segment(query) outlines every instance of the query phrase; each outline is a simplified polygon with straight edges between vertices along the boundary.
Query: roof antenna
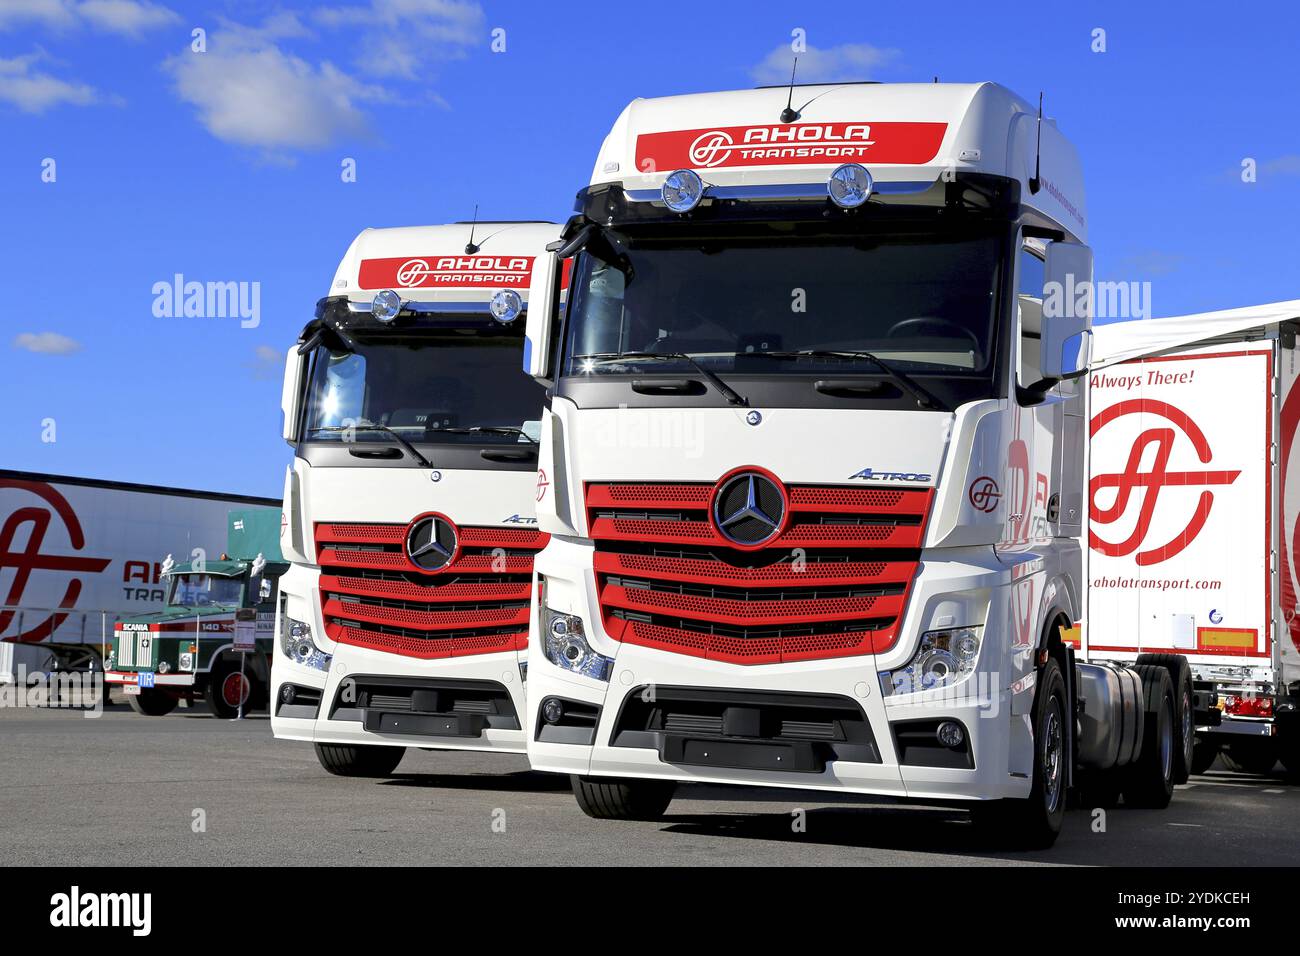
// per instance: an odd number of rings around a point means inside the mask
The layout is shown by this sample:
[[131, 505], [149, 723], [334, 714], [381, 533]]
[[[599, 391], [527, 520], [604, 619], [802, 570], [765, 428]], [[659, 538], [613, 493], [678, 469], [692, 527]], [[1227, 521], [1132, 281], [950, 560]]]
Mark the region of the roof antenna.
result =
[[1037, 124], [1037, 137], [1034, 175], [1029, 179], [1028, 183], [1031, 194], [1036, 194], [1041, 188], [1040, 170], [1041, 154], [1041, 137], [1042, 115], [1043, 94], [1040, 90]]
[[793, 63], [790, 83], [787, 104], [781, 113], [779, 118], [781, 123], [792, 123], [799, 119], [801, 114], [792, 108], [792, 100], [795, 76], [795, 72], [797, 68], [798, 57], [796, 56]]
[[474, 243], [474, 233], [476, 227], [478, 204], [475, 204], [474, 211], [469, 240], [465, 247], [465, 254], [472, 255], [480, 251], [480, 247]]

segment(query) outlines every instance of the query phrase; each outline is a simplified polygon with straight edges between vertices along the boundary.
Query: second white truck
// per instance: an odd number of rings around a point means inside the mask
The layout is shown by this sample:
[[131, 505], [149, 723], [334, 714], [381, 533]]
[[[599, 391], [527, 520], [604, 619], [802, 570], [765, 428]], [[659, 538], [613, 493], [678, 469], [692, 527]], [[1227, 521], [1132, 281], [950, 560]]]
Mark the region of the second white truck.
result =
[[531, 272], [559, 228], [547, 223], [479, 222], [440, 226], [365, 230], [353, 242], [299, 342], [288, 354], [283, 394], [284, 436], [295, 450], [286, 478], [281, 548], [291, 567], [281, 579], [271, 705], [275, 736], [314, 742], [321, 765], [334, 774], [383, 776], [395, 769], [406, 747], [522, 751], [527, 632], [534, 555], [546, 542], [533, 517], [542, 390], [519, 369]]

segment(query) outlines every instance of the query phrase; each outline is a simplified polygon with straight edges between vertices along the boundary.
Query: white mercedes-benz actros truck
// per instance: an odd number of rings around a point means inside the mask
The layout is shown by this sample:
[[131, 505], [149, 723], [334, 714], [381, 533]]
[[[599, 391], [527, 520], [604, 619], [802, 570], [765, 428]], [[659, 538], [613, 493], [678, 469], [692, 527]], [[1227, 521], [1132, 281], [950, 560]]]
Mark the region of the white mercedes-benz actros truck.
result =
[[[996, 83], [803, 86], [635, 100], [616, 121], [532, 295], [525, 367], [549, 389], [539, 451], [538, 528], [551, 536], [537, 560], [526, 742], [534, 769], [572, 774], [578, 803], [593, 817], [653, 817], [664, 811], [679, 780], [843, 791], [958, 803], [1017, 842], [1042, 846], [1056, 837], [1071, 788], [1141, 806], [1165, 806], [1191, 757], [1179, 705], [1190, 698], [1162, 665], [1083, 660], [1071, 638], [1084, 617], [1085, 412], [1092, 273], [1082, 176], [1075, 148], [1039, 110]], [[572, 270], [566, 303], [557, 307], [562, 276]]]
[[524, 752], [524, 675], [534, 554], [546, 543], [532, 511], [543, 392], [520, 368], [528, 289], [558, 226], [544, 223], [478, 222], [439, 226], [364, 230], [351, 245], [316, 313], [288, 353], [283, 390], [284, 436], [295, 452], [285, 480], [281, 548], [291, 567], [281, 578], [271, 696], [273, 731], [278, 738], [312, 741], [324, 769], [340, 775], [381, 776], [393, 772], [407, 747]]

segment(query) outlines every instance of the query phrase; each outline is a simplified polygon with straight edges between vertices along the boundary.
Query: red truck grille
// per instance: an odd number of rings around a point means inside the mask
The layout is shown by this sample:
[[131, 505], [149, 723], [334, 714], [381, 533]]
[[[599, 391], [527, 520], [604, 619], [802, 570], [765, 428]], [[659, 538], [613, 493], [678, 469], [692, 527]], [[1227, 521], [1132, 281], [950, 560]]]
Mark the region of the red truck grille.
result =
[[408, 525], [320, 523], [314, 527], [318, 562], [321, 568], [320, 591], [326, 634], [338, 642], [424, 659], [456, 657], [526, 648], [531, 581], [535, 554], [545, 545], [548, 535], [537, 530], [490, 527], [457, 528], [459, 545], [454, 562], [435, 574], [424, 573], [408, 560], [405, 548]]
[[917, 566], [933, 490], [794, 486], [785, 489], [788, 516], [779, 535], [760, 548], [738, 548], [719, 533], [709, 513], [716, 486], [711, 483], [591, 483], [586, 488], [586, 505], [604, 627], [615, 640], [731, 663], [758, 664], [829, 658], [883, 651], [894, 644]]

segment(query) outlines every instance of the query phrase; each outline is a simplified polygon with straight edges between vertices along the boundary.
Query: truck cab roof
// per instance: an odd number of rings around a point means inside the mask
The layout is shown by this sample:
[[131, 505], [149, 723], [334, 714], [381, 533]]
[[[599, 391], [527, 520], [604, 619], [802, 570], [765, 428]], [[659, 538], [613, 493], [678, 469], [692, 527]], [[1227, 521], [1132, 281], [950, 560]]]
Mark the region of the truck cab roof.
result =
[[376, 292], [393, 289], [406, 301], [455, 305], [472, 302], [483, 307], [501, 289], [514, 289], [525, 302], [534, 264], [543, 256], [545, 245], [558, 237], [559, 225], [547, 222], [481, 221], [440, 225], [365, 229], [353, 240], [336, 271], [327, 296], [343, 296], [368, 308]]
[[[1021, 202], [1055, 221], [1081, 241], [1086, 241], [1086, 215], [1082, 173], [1076, 149], [1046, 116], [1039, 125], [1037, 107], [997, 83], [962, 84], [914, 83], [850, 83], [752, 89], [633, 100], [624, 110], [603, 142], [591, 178], [591, 185], [619, 184], [631, 199], [653, 200], [668, 174], [683, 167], [695, 170], [710, 187], [736, 198], [771, 196], [783, 187], [823, 185], [831, 171], [843, 163], [860, 163], [870, 171], [879, 193], [923, 192], [947, 173], [987, 173], [1020, 182]], [[797, 116], [792, 123], [781, 120], [788, 99]]]

